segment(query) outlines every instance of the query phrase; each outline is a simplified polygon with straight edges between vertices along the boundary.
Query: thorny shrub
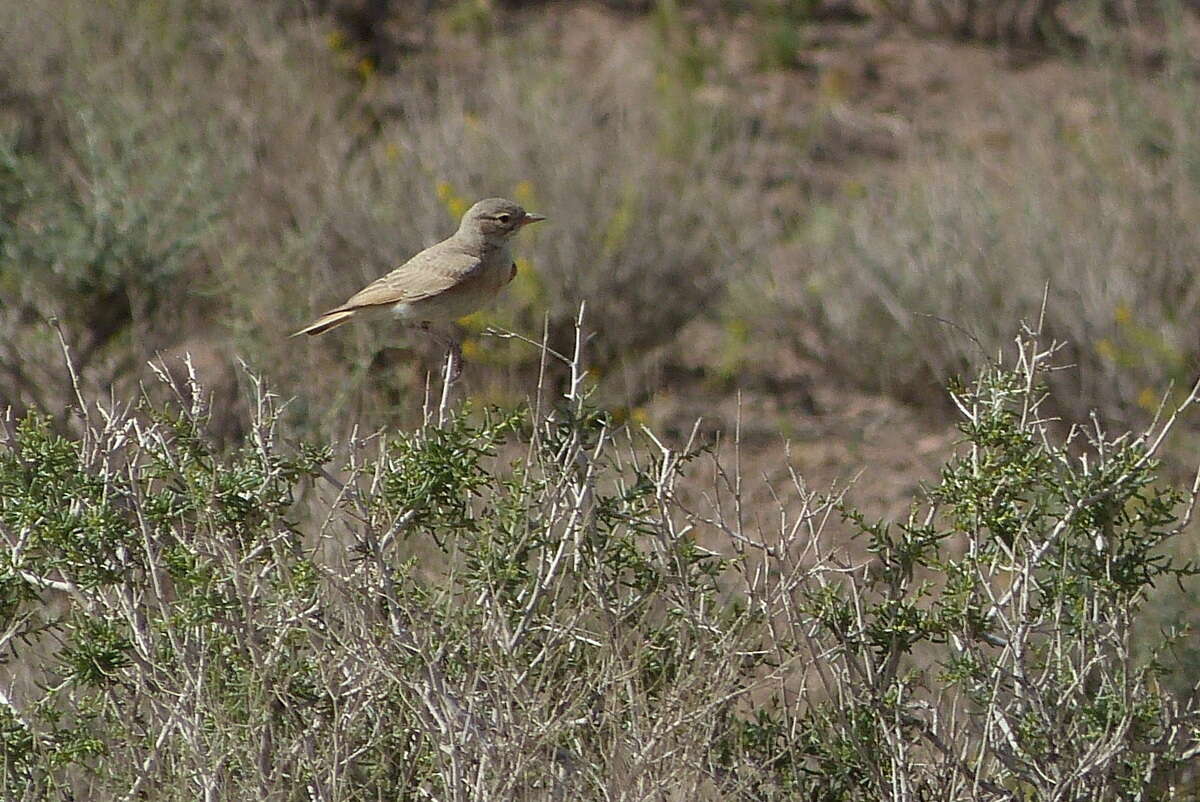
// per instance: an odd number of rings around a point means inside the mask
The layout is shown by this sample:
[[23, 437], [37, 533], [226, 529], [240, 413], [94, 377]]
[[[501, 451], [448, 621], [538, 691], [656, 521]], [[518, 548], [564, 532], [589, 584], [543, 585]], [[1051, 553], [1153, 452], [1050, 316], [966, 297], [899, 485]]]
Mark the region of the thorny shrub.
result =
[[[1030, 336], [1020, 339], [1016, 361], [952, 392], [961, 414], [962, 448], [905, 522], [869, 522], [840, 496], [811, 492], [800, 478], [776, 490], [780, 515], [770, 523], [740, 505], [746, 478], [716, 449], [666, 446], [649, 432], [618, 428], [588, 401], [577, 351], [566, 396], [514, 412], [439, 409], [416, 431], [376, 433], [341, 444], [295, 444], [282, 434], [288, 410], [254, 378], [252, 435], [241, 449], [221, 454], [208, 438], [199, 388], [179, 388], [176, 402], [109, 406], [86, 400], [78, 435], [63, 435], [38, 412], [6, 420], [0, 450], [0, 632], [6, 671], [0, 710], [5, 798], [302, 799], [726, 799], [1151, 799], [1195, 791], [1197, 705], [1165, 692], [1169, 651], [1134, 649], [1131, 639], [1158, 583], [1192, 573], [1165, 557], [1164, 546], [1190, 522], [1198, 490], [1172, 488], [1156, 474], [1155, 455], [1175, 416], [1139, 437], [1073, 429], [1060, 438], [1042, 412], [1052, 350]], [[701, 500], [675, 492], [680, 477], [711, 476]]]

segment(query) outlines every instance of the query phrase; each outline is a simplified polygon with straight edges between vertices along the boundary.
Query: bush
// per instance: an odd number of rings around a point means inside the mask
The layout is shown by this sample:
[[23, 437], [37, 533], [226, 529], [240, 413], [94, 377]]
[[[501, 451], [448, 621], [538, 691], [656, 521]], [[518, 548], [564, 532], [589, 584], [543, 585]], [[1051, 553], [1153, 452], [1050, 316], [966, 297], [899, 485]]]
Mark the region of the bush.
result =
[[907, 22], [913, 22], [959, 37], [1018, 44], [1045, 43], [1066, 44], [1069, 38], [1058, 16], [1058, 9], [1063, 0], [1019, 0], [1007, 4], [982, 2], [973, 0], [878, 0], [875, 4], [885, 14]]
[[1136, 90], [1121, 71], [1101, 66], [1097, 82], [1072, 94], [1073, 101], [1048, 116], [1033, 94], [1010, 82], [1011, 95], [996, 99], [1015, 133], [967, 145], [918, 146], [911, 165], [858, 188], [862, 191], [817, 206], [797, 232], [796, 259], [773, 266], [769, 283], [745, 303], [775, 302], [774, 312], [757, 317], [791, 344], [794, 349], [867, 388], [927, 403], [950, 378], [965, 374], [980, 357], [995, 355], [1008, 339], [1007, 321], [1042, 316], [1047, 334], [1070, 344], [1066, 359], [1080, 368], [1054, 376], [1058, 412], [1073, 421], [1086, 420], [1093, 409], [1126, 427], [1145, 423], [1170, 385], [1180, 388], [1194, 380], [1198, 349], [1192, 322], [1200, 312], [1200, 284], [1194, 256], [1200, 245], [1193, 222], [1200, 207], [1200, 140], [1192, 121], [1197, 107], [1192, 79], [1168, 70], [1150, 91]]
[[[1200, 708], [1163, 690], [1181, 669], [1162, 650], [1135, 650], [1135, 633], [1156, 583], [1191, 573], [1167, 559], [1163, 546], [1190, 522], [1197, 493], [1171, 488], [1156, 475], [1155, 452], [1175, 418], [1138, 437], [1052, 433], [1042, 383], [1054, 351], [1027, 337], [1011, 370], [995, 368], [956, 393], [964, 447], [907, 521], [867, 521], [841, 497], [812, 493], [801, 481], [775, 489], [781, 509], [773, 524], [741, 508], [744, 478], [715, 452], [617, 428], [587, 401], [576, 355], [568, 397], [557, 407], [508, 414], [441, 409], [421, 429], [330, 444], [288, 445], [278, 399], [254, 381], [252, 439], [232, 454], [214, 450], [199, 401], [111, 409], [89, 402], [79, 437], [58, 435], [38, 413], [8, 422], [0, 453], [0, 632], [16, 681], [0, 700], [6, 797], [295, 799], [436, 797], [461, 799], [628, 798], [1156, 798], [1189, 775]], [[683, 482], [705, 477], [707, 493], [685, 492]], [[180, 400], [204, 397], [196, 388], [176, 388]]]
[[[576, 56], [539, 25], [505, 34], [444, 34], [443, 50], [404, 53], [403, 70], [383, 71], [333, 17], [299, 14], [291, 3], [164, 2], [118, 18], [96, 3], [56, 0], [36, 15], [0, 8], [0, 25], [12, 33], [0, 45], [15, 103], [1, 112], [2, 198], [0, 369], [15, 377], [3, 392], [7, 402], [55, 409], [65, 398], [36, 366], [53, 363], [58, 346], [41, 322], [55, 315], [64, 322], [86, 386], [130, 391], [155, 353], [190, 350], [211, 385], [235, 382], [233, 352], [283, 367], [275, 380], [288, 392], [300, 387], [328, 399], [321, 407], [297, 409], [326, 431], [355, 410], [394, 410], [419, 397], [423, 369], [398, 372], [388, 347], [405, 340], [394, 326], [354, 327], [318, 341], [288, 341], [285, 334], [414, 253], [451, 233], [465, 207], [481, 196], [508, 195], [551, 216], [553, 234], [531, 230], [519, 240], [519, 277], [500, 307], [471, 321], [476, 331], [492, 325], [539, 333], [548, 309], [553, 345], [568, 348], [576, 305], [587, 298], [595, 332], [592, 355], [596, 367], [634, 359], [673, 340], [687, 321], [719, 305], [731, 264], [758, 248], [762, 217], [751, 172], [767, 155], [746, 124], [733, 124], [711, 103], [693, 102], [707, 50], [680, 45], [681, 56], [652, 36], [629, 36], [622, 45]], [[502, 377], [537, 365], [489, 340], [472, 359]], [[351, 365], [357, 380], [323, 382]]]
[[187, 315], [186, 273], [209, 233], [220, 202], [221, 182], [204, 158], [187, 158], [189, 143], [165, 140], [160, 131], [135, 129], [128, 121], [98, 123], [85, 108], [70, 112], [59, 157], [69, 160], [79, 175], [71, 182], [47, 168], [46, 160], [0, 140], [0, 282], [5, 298], [0, 320], [5, 342], [0, 352], [0, 369], [8, 389], [0, 397], [21, 407], [34, 402], [53, 409], [64, 386], [44, 370], [55, 363], [59, 344], [46, 336], [48, 318], [61, 321], [82, 369], [95, 374], [96, 384], [109, 385], [137, 371], [156, 348], [172, 344], [178, 333], [161, 322]]

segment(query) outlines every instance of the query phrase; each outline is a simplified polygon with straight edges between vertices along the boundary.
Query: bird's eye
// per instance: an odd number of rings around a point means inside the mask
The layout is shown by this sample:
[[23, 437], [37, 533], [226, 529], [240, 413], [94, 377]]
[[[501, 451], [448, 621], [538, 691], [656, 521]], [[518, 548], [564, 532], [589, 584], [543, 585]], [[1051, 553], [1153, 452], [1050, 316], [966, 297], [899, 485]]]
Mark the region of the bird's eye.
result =
[[503, 224], [506, 224], [510, 222], [511, 218], [509, 214], [499, 214], [496, 219]]

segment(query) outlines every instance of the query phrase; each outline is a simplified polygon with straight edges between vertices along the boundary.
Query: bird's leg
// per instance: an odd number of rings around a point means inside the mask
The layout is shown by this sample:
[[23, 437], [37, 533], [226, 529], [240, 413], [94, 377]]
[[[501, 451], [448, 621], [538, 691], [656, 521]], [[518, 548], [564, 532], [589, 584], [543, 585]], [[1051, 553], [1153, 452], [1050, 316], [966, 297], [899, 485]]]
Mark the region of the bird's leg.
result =
[[464, 362], [460, 343], [455, 339], [434, 330], [429, 322], [425, 321], [420, 324], [419, 328], [438, 344], [445, 348], [450, 360], [448, 383], [452, 384], [458, 380], [462, 373]]

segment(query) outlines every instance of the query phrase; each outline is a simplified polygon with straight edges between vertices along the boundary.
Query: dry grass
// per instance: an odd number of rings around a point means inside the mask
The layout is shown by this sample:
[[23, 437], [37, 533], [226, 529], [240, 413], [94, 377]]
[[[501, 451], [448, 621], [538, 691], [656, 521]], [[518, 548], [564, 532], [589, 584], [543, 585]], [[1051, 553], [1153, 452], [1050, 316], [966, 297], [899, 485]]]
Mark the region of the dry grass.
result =
[[[10, 370], [46, 345], [35, 320], [55, 315], [70, 321], [69, 332], [99, 328], [44, 272], [57, 259], [66, 271], [97, 273], [120, 313], [95, 348], [80, 340], [85, 378], [100, 386], [137, 380], [142, 362], [161, 349], [205, 352], [210, 385], [233, 382], [235, 354], [273, 369], [281, 388], [298, 391], [314, 426], [380, 408], [413, 408], [424, 368], [405, 370], [386, 352], [397, 332], [359, 327], [311, 344], [284, 340], [295, 324], [452, 230], [463, 207], [482, 195], [505, 194], [549, 214], [555, 227], [522, 243], [520, 278], [502, 309], [473, 322], [476, 330], [494, 322], [536, 334], [548, 312], [552, 342], [561, 349], [577, 300], [589, 299], [597, 363], [633, 358], [671, 340], [684, 323], [720, 302], [728, 264], [762, 240], [750, 171], [758, 157], [754, 140], [704, 106], [680, 106], [687, 78], [652, 56], [656, 41], [643, 37], [571, 62], [539, 32], [493, 40], [454, 39], [447, 51], [414, 58], [397, 74], [378, 74], [324, 20], [260, 15], [257, 6], [166, 4], [117, 23], [92, 4], [63, 2], [39, 16], [14, 15], [9, 43], [36, 41], [39, 47], [10, 46], [11, 83], [30, 108], [10, 118], [10, 140], [31, 168], [48, 172], [46, 196], [61, 198], [66, 211], [41, 198], [17, 201], [18, 233], [41, 237], [39, 216], [75, 217], [85, 240], [107, 225], [116, 237], [136, 237], [144, 254], [91, 253], [56, 242], [5, 274], [15, 297], [6, 320]], [[523, 351], [490, 341], [476, 358], [506, 371], [532, 367]], [[15, 384], [9, 403], [57, 405], [39, 396], [46, 377], [28, 376]], [[175, 260], [164, 274], [160, 250], [170, 250]], [[144, 221], [147, 230], [129, 227], [129, 217]], [[17, 196], [33, 181], [16, 179]]]
[[[975, 81], [986, 98], [986, 115], [965, 106], [959, 137], [910, 142], [907, 163], [849, 184], [852, 191], [813, 210], [769, 270], [762, 294], [781, 303], [765, 323], [804, 356], [815, 358], [859, 385], [924, 403], [940, 397], [940, 383], [995, 355], [1006, 341], [1011, 320], [1038, 320], [1045, 296], [1045, 330], [1068, 345], [1079, 370], [1061, 376], [1060, 412], [1077, 421], [1097, 409], [1106, 420], [1145, 421], [1171, 387], [1180, 393], [1196, 375], [1197, 344], [1193, 322], [1200, 311], [1200, 284], [1196, 258], [1200, 245], [1194, 221], [1200, 209], [1196, 93], [1187, 72], [1165, 72], [1150, 80], [1132, 78], [1116, 68], [1095, 64], [1072, 74], [1050, 65], [1019, 76], [997, 73]], [[790, 324], [795, 320], [810, 321], [816, 330]]]
[[[563, 349], [577, 301], [588, 299], [598, 372], [691, 350], [677, 335], [698, 315], [727, 329], [714, 352], [683, 360], [718, 376], [772, 373], [772, 360], [736, 358], [748, 330], [763, 348], [818, 358], [823, 373], [908, 400], [941, 399], [940, 382], [997, 351], [1016, 320], [1033, 318], [1049, 285], [1046, 330], [1071, 343], [1081, 369], [1063, 394], [1075, 418], [1092, 409], [1131, 422], [1192, 371], [1197, 347], [1188, 324], [1196, 312], [1196, 104], [1184, 61], [1152, 78], [1131, 75], [1120, 65], [1087, 67], [1056, 91], [1049, 80], [1000, 72], [984, 81], [1001, 126], [974, 127], [940, 111], [945, 128], [975, 136], [898, 141], [886, 150], [904, 158], [885, 172], [837, 145], [855, 118], [829, 71], [818, 93], [772, 115], [759, 82], [727, 70], [723, 52], [689, 15], [659, 10], [651, 27], [581, 9], [545, 21], [526, 15], [524, 29], [438, 34], [439, 48], [407, 54], [401, 69], [380, 73], [327, 18], [234, 3], [162, 4], [117, 20], [95, 4], [64, 0], [28, 15], [8, 6], [3, 58], [11, 102], [4, 117], [9, 255], [1, 277], [7, 300], [1, 318], [6, 403], [60, 408], [64, 389], [42, 370], [54, 353], [46, 318], [60, 318], [92, 386], [134, 386], [155, 353], [194, 353], [208, 385], [236, 405], [237, 358], [270, 368], [309, 426], [344, 432], [347, 420], [378, 423], [412, 420], [437, 354], [394, 351], [408, 340], [389, 327], [352, 327], [310, 344], [285, 340], [284, 332], [452, 229], [463, 206], [481, 195], [506, 194], [549, 214], [554, 222], [521, 242], [521, 276], [499, 308], [467, 322], [473, 334], [495, 324], [535, 336], [548, 312], [551, 342]], [[472, 338], [474, 394], [509, 401], [523, 397], [535, 367], [529, 351], [505, 340]], [[819, 150], [848, 173], [849, 196], [813, 193], [800, 177]], [[664, 374], [633, 371], [627, 397], [641, 404]], [[616, 46], [598, 47], [594, 29], [607, 29]]]

